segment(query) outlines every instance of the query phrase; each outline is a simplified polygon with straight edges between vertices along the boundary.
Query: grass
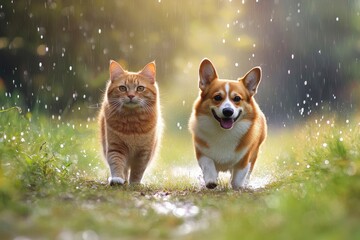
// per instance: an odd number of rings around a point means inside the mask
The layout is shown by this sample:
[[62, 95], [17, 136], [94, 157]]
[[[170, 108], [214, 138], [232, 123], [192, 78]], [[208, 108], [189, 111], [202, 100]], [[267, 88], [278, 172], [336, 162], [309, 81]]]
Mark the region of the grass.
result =
[[0, 112], [0, 239], [11, 239], [22, 237], [40, 239], [235, 239], [360, 239], [360, 121], [355, 117], [349, 121], [327, 118], [312, 119], [295, 129], [271, 130], [262, 151], [251, 180], [252, 187], [243, 191], [233, 191], [228, 186], [228, 175], [222, 175], [221, 184], [217, 190], [204, 189], [197, 164], [194, 158], [189, 135], [185, 129], [179, 130], [168, 129], [164, 138], [160, 158], [152, 164], [144, 179], [145, 184], [141, 186], [110, 187], [106, 184], [107, 166], [101, 161], [96, 123], [89, 121], [67, 121], [43, 117], [35, 118], [29, 114], [21, 115], [16, 109]]

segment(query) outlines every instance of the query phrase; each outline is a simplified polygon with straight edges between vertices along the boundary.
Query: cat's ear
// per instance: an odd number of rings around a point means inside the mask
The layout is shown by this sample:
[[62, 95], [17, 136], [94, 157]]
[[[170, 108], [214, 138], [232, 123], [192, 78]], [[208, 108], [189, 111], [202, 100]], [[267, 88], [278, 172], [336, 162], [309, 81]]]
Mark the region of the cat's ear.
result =
[[202, 91], [206, 89], [206, 88], [213, 80], [218, 78], [218, 76], [215, 68], [210, 60], [205, 58], [202, 61], [199, 68], [199, 87]]
[[156, 75], [156, 68], [155, 61], [148, 63], [139, 73], [139, 75], [141, 75], [149, 79], [150, 83], [153, 84], [155, 83]]
[[109, 73], [110, 71], [110, 80], [113, 81], [118, 78], [122, 76], [124, 73], [125, 75], [125, 70], [122, 68], [120, 64], [113, 60], [110, 60]]

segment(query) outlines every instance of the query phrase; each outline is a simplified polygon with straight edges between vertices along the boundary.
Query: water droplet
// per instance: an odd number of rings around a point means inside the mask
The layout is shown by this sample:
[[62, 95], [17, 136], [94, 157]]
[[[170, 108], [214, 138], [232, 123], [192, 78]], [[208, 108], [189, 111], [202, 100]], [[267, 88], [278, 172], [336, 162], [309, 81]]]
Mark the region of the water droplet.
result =
[[99, 27], [98, 32], [100, 35], [102, 31]]
[[304, 108], [301, 108], [299, 112], [300, 112], [300, 115], [303, 115], [304, 111]]
[[339, 17], [336, 17], [335, 21], [336, 19], [337, 23], [339, 21]]
[[329, 164], [329, 160], [325, 160], [324, 162], [327, 166]]

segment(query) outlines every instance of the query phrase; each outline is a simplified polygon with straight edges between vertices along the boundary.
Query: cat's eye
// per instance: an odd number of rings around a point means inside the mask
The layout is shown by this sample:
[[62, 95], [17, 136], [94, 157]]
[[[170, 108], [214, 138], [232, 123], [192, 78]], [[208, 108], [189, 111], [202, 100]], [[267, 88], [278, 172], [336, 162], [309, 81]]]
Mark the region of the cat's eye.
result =
[[240, 102], [241, 101], [241, 97], [239, 96], [235, 96], [233, 99], [234, 102]]
[[119, 85], [119, 90], [122, 92], [126, 92], [127, 91], [127, 87], [123, 85], [121, 85], [120, 87]]
[[223, 99], [221, 95], [216, 95], [212, 98], [216, 101], [221, 101]]
[[138, 91], [136, 92], [141, 92], [145, 90], [145, 87], [143, 86], [138, 86], [136, 90]]

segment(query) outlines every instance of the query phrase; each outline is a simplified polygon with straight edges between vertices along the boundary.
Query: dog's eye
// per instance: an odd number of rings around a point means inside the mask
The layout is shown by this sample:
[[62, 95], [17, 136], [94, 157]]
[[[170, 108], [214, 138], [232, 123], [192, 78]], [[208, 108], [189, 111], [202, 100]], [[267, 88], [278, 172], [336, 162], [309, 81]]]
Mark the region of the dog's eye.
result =
[[238, 96], [235, 96], [233, 99], [234, 102], [240, 102], [241, 100], [242, 99]]
[[139, 92], [141, 92], [145, 90], [145, 87], [143, 86], [138, 86], [136, 90]]
[[127, 91], [127, 87], [123, 85], [121, 85], [120, 87], [119, 85], [119, 90], [122, 92], [126, 92]]
[[223, 99], [221, 95], [216, 95], [216, 97], [215, 95], [213, 99], [216, 101], [221, 101]]

